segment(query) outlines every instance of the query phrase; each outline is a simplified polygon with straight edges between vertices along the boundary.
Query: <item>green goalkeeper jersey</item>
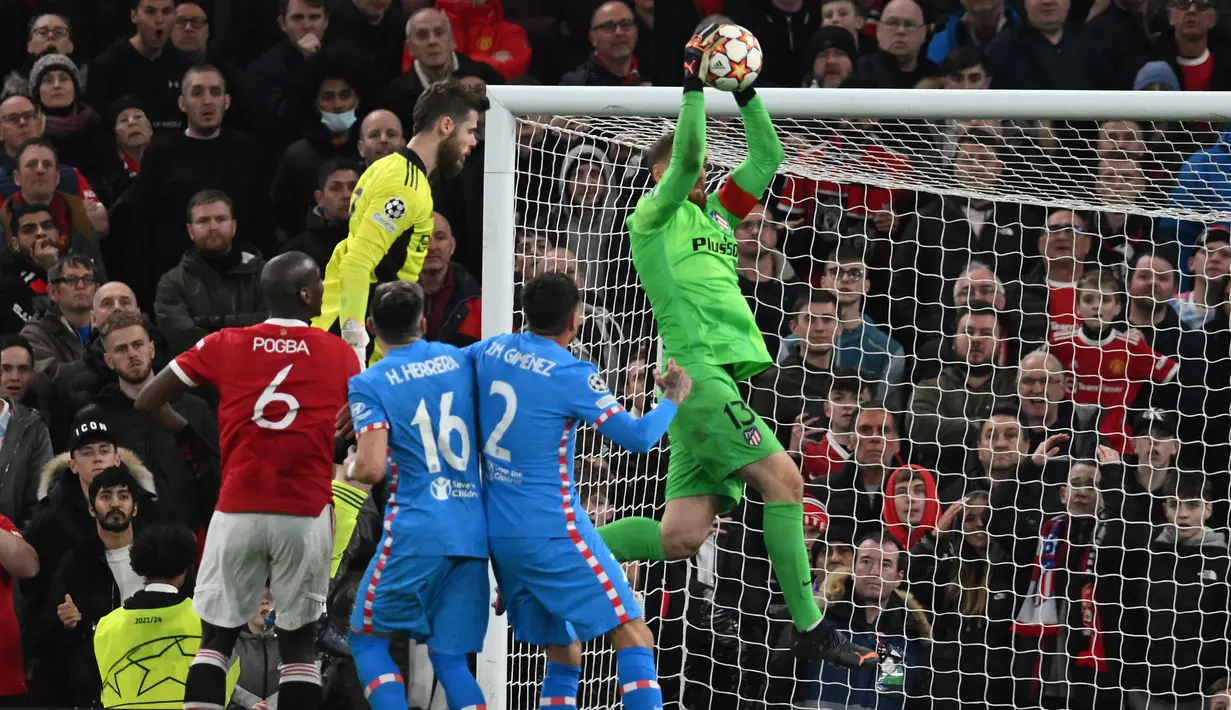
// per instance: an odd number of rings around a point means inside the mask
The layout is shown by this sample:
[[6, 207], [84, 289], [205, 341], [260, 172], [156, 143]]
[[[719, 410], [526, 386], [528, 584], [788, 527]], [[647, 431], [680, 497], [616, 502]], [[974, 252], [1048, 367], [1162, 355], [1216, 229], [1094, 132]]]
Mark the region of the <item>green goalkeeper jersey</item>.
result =
[[732, 229], [753, 209], [769, 185], [783, 159], [783, 150], [769, 115], [760, 99], [755, 97], [741, 108], [749, 156], [734, 170], [718, 191], [708, 196], [704, 211], [687, 198], [697, 181], [705, 159], [705, 113], [703, 92], [693, 91], [684, 93], [669, 166], [656, 187], [641, 198], [627, 221], [633, 262], [652, 307], [666, 356], [679, 362], [729, 366], [736, 380], [743, 380], [768, 368], [773, 362], [752, 312], [739, 287], [736, 268], [738, 246]]

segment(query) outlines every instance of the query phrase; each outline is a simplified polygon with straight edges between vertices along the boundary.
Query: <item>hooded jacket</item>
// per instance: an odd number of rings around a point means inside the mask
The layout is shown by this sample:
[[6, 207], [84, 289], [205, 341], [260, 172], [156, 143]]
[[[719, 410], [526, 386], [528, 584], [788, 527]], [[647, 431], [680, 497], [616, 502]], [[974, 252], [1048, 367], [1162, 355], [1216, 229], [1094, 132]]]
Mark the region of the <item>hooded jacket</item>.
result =
[[53, 306], [40, 317], [28, 322], [19, 332], [31, 346], [34, 353], [34, 366], [36, 371], [42, 374], [50, 380], [54, 381], [60, 368], [82, 358], [84, 353], [84, 344], [78, 331], [65, 320], [57, 307]]
[[1173, 526], [1160, 526], [1150, 548], [1149, 581], [1147, 599], [1148, 638], [1144, 664], [1134, 676], [1143, 679], [1143, 686], [1153, 695], [1160, 695], [1182, 701], [1194, 700], [1219, 677], [1226, 676], [1231, 601], [1228, 591], [1230, 557], [1226, 534], [1207, 528], [1202, 539], [1196, 543], [1177, 541]]
[[[929, 532], [935, 529], [941, 513], [936, 482], [931, 472], [921, 466], [910, 464], [894, 470], [887, 479], [883, 500], [883, 519], [890, 535], [896, 540], [902, 549], [909, 550]], [[920, 523], [912, 528], [900, 519], [895, 503], [895, 483], [900, 475], [904, 476], [909, 469], [915, 471], [924, 480], [926, 500]]]
[[173, 402], [173, 408], [188, 421], [187, 429], [178, 436], [152, 423], [149, 416], [134, 409], [134, 401], [121, 390], [118, 381], [103, 386], [86, 406], [79, 411], [70, 429], [86, 421], [103, 421], [115, 435], [117, 444], [131, 451], [147, 464], [159, 492], [160, 512], [192, 530], [197, 530], [214, 506], [220, 481], [212, 462], [199, 460], [200, 452], [187, 444], [194, 435], [216, 449], [219, 435], [216, 421], [209, 405], [191, 393], [186, 393]]
[[[40, 473], [37, 493], [41, 507], [23, 532], [25, 539], [39, 553], [40, 571], [37, 576], [22, 583], [21, 590], [27, 608], [26, 618], [36, 618], [50, 598], [47, 596], [54, 576], [69, 553], [92, 537], [97, 540], [96, 522], [89, 512], [86, 496], [82, 492], [80, 479], [70, 468], [70, 454], [64, 453], [50, 460]], [[119, 448], [119, 456], [141, 488], [137, 495], [140, 525], [156, 523], [160, 518], [155, 477], [138, 456], [128, 449]], [[45, 655], [48, 650], [35, 644], [35, 653]], [[107, 611], [123, 602], [117, 599]], [[51, 608], [51, 616], [55, 618], [55, 603]]]

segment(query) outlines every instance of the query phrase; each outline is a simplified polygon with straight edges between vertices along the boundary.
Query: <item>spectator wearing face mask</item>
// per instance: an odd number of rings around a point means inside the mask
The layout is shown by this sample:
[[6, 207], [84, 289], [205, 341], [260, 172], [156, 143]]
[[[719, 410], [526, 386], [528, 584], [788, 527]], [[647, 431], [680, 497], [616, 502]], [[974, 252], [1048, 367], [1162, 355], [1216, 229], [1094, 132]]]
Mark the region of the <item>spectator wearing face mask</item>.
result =
[[275, 170], [270, 191], [270, 198], [275, 215], [277, 231], [287, 240], [303, 231], [306, 219], [313, 206], [318, 171], [327, 160], [349, 158], [356, 154], [359, 131], [357, 112], [363, 108], [359, 89], [363, 69], [347, 58], [333, 53], [317, 54], [308, 63], [305, 70], [311, 78], [307, 80], [314, 109], [313, 118], [303, 129], [303, 138], [291, 144], [282, 155]]

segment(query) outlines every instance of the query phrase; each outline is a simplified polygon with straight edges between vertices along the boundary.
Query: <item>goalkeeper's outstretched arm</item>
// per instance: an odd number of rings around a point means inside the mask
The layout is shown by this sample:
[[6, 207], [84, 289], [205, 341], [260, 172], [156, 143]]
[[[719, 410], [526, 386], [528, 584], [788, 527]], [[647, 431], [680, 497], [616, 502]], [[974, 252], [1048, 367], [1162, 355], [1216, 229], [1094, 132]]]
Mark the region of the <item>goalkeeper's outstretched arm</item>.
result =
[[744, 125], [748, 155], [732, 173], [719, 190], [718, 195], [723, 206], [737, 218], [742, 219], [755, 207], [768, 188], [785, 157], [784, 149], [769, 114], [762, 101], [751, 87], [734, 93]]
[[651, 194], [639, 202], [631, 221], [638, 232], [652, 232], [664, 225], [683, 203], [687, 200], [699, 177], [705, 158], [706, 135], [704, 94], [700, 87], [692, 88], [686, 84], [671, 150], [671, 156], [667, 167]]

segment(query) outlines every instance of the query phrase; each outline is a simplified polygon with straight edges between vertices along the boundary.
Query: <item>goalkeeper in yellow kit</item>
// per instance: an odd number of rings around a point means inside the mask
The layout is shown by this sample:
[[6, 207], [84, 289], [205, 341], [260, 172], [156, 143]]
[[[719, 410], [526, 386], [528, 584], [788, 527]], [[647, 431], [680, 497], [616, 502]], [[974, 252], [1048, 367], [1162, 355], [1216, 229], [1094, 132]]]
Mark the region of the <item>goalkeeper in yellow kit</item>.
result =
[[430, 181], [436, 176], [450, 177], [457, 174], [475, 144], [480, 113], [486, 111], [489, 104], [479, 91], [451, 79], [430, 85], [420, 96], [413, 111], [414, 134], [407, 146], [373, 163], [362, 175], [353, 193], [348, 237], [336, 246], [324, 273], [324, 292], [320, 316], [311, 325], [340, 333], [364, 363], [369, 340], [365, 326], [370, 289], [377, 283], [398, 280], [417, 282], [433, 229], [433, 202]]

